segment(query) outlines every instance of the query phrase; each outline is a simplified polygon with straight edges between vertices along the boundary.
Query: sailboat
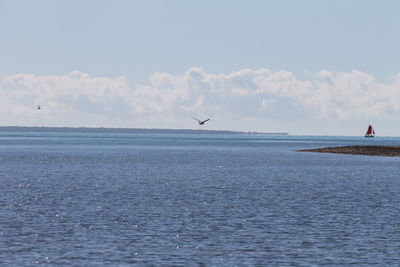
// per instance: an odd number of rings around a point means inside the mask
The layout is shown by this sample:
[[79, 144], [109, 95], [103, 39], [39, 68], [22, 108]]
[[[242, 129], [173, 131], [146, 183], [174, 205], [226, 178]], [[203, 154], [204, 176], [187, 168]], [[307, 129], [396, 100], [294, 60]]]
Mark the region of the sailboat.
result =
[[369, 124], [367, 131], [365, 135], [365, 137], [373, 137], [375, 136], [375, 132], [373, 127], [370, 125]]

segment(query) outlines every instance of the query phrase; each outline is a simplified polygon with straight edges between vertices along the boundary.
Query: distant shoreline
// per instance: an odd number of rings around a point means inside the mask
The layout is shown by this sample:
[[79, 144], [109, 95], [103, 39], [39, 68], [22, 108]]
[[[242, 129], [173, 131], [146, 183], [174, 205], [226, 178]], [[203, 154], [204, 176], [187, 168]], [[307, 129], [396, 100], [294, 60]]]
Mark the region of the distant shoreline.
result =
[[339, 147], [330, 147], [324, 148], [312, 149], [296, 150], [299, 152], [313, 152], [324, 153], [343, 154], [358, 155], [373, 156], [400, 157], [400, 146], [341, 146]]
[[221, 130], [215, 130], [193, 129], [171, 129], [131, 128], [115, 128], [93, 127], [53, 127], [31, 126], [0, 126], [0, 132], [73, 132], [100, 133], [149, 133], [166, 134], [170, 133], [185, 134], [212, 134], [210, 133], [219, 134], [253, 134], [276, 135], [290, 135], [287, 133], [274, 133], [256, 132], [252, 132]]

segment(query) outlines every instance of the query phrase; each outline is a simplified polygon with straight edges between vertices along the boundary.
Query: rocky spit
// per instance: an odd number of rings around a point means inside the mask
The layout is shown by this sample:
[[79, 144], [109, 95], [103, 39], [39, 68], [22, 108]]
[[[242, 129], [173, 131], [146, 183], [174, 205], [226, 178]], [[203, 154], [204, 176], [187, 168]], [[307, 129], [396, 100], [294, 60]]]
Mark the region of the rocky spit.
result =
[[400, 156], [400, 146], [342, 146], [338, 147], [332, 147], [312, 149], [298, 150], [300, 152], [311, 152], [328, 153], [345, 154], [358, 155], [375, 156], [379, 156], [396, 157]]

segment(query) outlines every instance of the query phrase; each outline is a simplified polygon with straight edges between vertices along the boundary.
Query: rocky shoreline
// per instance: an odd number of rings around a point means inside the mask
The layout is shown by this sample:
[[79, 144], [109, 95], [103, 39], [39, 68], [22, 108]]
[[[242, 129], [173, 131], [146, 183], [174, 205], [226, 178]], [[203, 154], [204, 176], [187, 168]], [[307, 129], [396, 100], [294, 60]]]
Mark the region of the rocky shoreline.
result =
[[345, 154], [358, 155], [375, 156], [398, 157], [400, 156], [400, 146], [342, 146], [340, 147], [332, 147], [313, 149], [297, 150], [300, 152], [309, 152], [330, 153]]

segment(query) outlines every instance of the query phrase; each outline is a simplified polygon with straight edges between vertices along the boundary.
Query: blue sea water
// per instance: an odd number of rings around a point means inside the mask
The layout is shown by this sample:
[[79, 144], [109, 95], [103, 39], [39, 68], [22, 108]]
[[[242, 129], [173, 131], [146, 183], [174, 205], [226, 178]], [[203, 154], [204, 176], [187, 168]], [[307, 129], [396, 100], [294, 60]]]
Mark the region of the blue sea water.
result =
[[279, 136], [256, 134], [212, 134], [72, 132], [0, 132], [0, 266], [27, 266], [40, 265], [53, 266], [259, 266], [400, 266], [400, 158], [295, 152], [300, 149], [345, 145], [371, 144], [400, 145], [400, 138], [390, 138]]

